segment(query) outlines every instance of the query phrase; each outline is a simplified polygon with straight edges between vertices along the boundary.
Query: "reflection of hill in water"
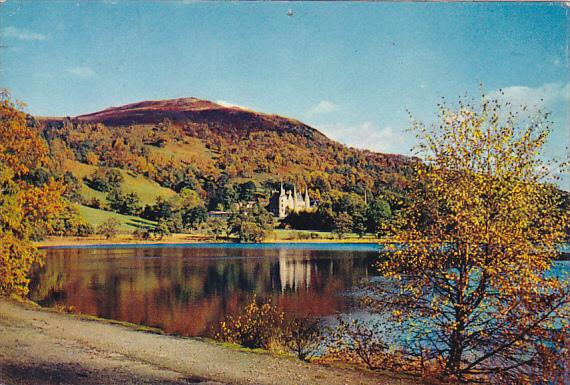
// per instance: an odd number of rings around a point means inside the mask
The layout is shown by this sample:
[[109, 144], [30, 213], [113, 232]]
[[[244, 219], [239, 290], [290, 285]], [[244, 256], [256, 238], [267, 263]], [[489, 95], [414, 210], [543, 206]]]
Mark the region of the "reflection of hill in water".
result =
[[227, 314], [236, 313], [246, 305], [254, 292], [262, 301], [270, 298], [283, 310], [298, 314], [328, 315], [347, 309], [350, 299], [342, 294], [372, 272], [371, 264], [377, 254], [373, 251], [351, 251], [344, 247], [340, 250], [289, 249], [204, 247], [182, 248], [164, 247], [138, 248], [79, 249], [49, 249], [46, 266], [35, 273], [31, 289], [31, 298], [45, 305], [63, 304], [75, 307], [77, 311], [102, 317], [161, 327], [166, 331], [186, 335], [203, 335]]

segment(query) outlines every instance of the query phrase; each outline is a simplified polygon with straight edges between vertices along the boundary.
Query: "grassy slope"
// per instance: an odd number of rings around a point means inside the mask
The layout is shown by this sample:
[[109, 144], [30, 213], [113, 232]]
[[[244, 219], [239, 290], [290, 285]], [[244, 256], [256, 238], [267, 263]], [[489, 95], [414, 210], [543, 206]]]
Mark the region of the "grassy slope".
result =
[[[131, 174], [125, 170], [118, 169], [122, 174], [124, 178], [124, 182], [122, 186], [122, 191], [126, 193], [136, 193], [143, 204], [151, 204], [155, 202], [157, 197], [160, 196], [167, 198], [176, 195], [175, 191], [161, 186], [157, 183], [148, 179], [141, 175], [135, 175]], [[81, 180], [95, 171], [97, 167], [75, 161], [67, 160], [64, 166], [67, 171], [71, 171], [75, 176]], [[106, 203], [106, 194], [92, 189], [84, 184], [82, 187], [82, 194], [87, 198], [96, 198], [103, 203]]]
[[[167, 198], [176, 195], [175, 191], [165, 188], [141, 175], [135, 175], [131, 174], [125, 170], [119, 169], [124, 178], [124, 182], [121, 189], [125, 193], [136, 193], [140, 199], [142, 204], [153, 204], [158, 196], [166, 197]], [[131, 232], [136, 228], [154, 226], [154, 222], [142, 219], [138, 217], [125, 215], [99, 209], [92, 208], [81, 205], [76, 205], [82, 217], [88, 222], [95, 226], [99, 225], [110, 218], [114, 218], [120, 222], [120, 231], [125, 232]], [[83, 178], [90, 175], [96, 170], [96, 166], [88, 165], [77, 161], [67, 160], [64, 165], [65, 171], [71, 171], [82, 183], [82, 187], [81, 194], [87, 199], [97, 198], [102, 204], [106, 204], [106, 193], [95, 190], [83, 183]]]
[[93, 189], [86, 185], [87, 184], [82, 183], [81, 188], [81, 195], [88, 200], [93, 200], [91, 199], [95, 198], [102, 204], [107, 204], [106, 193], [101, 192]]
[[138, 217], [125, 215], [98, 209], [91, 208], [86, 206], [76, 205], [82, 217], [96, 227], [108, 219], [113, 218], [117, 220], [121, 223], [120, 230], [124, 232], [132, 232], [135, 228], [154, 226], [155, 222], [143, 219]]
[[200, 139], [191, 137], [186, 137], [184, 143], [176, 142], [167, 144], [164, 148], [150, 146], [146, 146], [150, 151], [154, 151], [164, 156], [173, 158], [173, 159], [192, 164], [193, 163], [210, 164], [214, 167], [213, 161], [212, 160], [214, 156], [211, 151], [206, 148]]

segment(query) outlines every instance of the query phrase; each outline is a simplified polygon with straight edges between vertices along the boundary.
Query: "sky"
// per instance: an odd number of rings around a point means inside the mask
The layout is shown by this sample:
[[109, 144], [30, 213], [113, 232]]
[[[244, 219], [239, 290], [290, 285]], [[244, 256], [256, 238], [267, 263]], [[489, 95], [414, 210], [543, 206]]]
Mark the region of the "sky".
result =
[[[410, 125], [408, 111], [417, 119], [431, 123], [442, 97], [452, 101], [463, 95], [479, 97], [482, 85], [485, 93], [495, 93], [501, 88], [512, 101], [542, 108], [552, 113], [554, 131], [546, 148], [548, 157], [564, 157], [570, 144], [570, 86], [569, 61], [570, 7], [565, 3], [352, 3], [144, 1], [37, 1], [3, 0], [0, 4], [0, 87], [9, 88], [14, 98], [26, 102], [29, 113], [46, 116], [72, 116], [133, 102], [191, 96], [299, 119], [342, 143], [382, 152], [409, 154], [414, 142], [413, 135], [406, 130]], [[570, 191], [570, 179], [566, 176], [562, 187]]]

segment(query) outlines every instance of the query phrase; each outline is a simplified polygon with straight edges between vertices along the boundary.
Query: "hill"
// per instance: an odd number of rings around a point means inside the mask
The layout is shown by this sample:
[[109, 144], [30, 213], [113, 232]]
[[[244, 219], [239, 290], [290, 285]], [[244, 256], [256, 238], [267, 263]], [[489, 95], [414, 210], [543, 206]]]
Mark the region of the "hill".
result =
[[[235, 107], [229, 107], [194, 98], [140, 102], [73, 117], [30, 118], [32, 125], [37, 128], [49, 145], [52, 161], [50, 167], [54, 174], [70, 173], [78, 191], [74, 198], [76, 203], [108, 210], [108, 190], [97, 191], [89, 178], [115, 169], [121, 175], [122, 183], [120, 190], [123, 194], [135, 194], [141, 205], [150, 205], [160, 197], [168, 200], [184, 189], [194, 190], [208, 209], [231, 210], [235, 202], [254, 199], [266, 201], [280, 183], [293, 184], [300, 190], [307, 188], [312, 201], [317, 202], [331, 194], [355, 194], [359, 196], [381, 196], [397, 201], [406, 189], [411, 158], [402, 155], [384, 154], [348, 147], [330, 139], [316, 129], [297, 120]], [[244, 193], [243, 185], [252, 182], [255, 189], [250, 193]], [[133, 214], [127, 210], [122, 214]]]
[[[224, 173], [230, 178], [275, 179], [306, 184], [311, 190], [327, 188], [320, 179], [327, 179], [333, 188], [344, 191], [369, 189], [376, 190], [383, 186], [389, 188], [394, 182], [399, 189], [398, 179], [411, 159], [401, 155], [384, 154], [349, 148], [328, 138], [316, 129], [296, 120], [274, 115], [265, 114], [236, 107], [228, 107], [195, 98], [173, 99], [175, 100], [148, 101], [109, 108], [101, 111], [70, 118], [38, 118], [44, 134], [48, 140], [61, 139], [75, 154], [78, 161], [89, 163], [86, 157], [89, 150], [100, 159], [90, 162], [109, 166], [116, 166], [144, 174], [165, 186], [164, 182], [151, 167], [145, 168], [144, 162], [160, 167], [159, 163], [171, 163], [178, 168], [181, 164], [192, 165], [199, 177], [212, 177], [217, 180]], [[121, 160], [117, 153], [124, 150], [130, 155]]]
[[189, 122], [207, 124], [217, 128], [218, 133], [238, 132], [242, 134], [260, 130], [283, 132], [288, 132], [311, 137], [320, 136], [324, 140], [325, 136], [313, 128], [295, 120], [275, 115], [266, 114], [237, 107], [224, 106], [208, 101], [192, 98], [181, 98], [179, 99], [152, 101], [145, 101], [117, 107], [111, 107], [101, 111], [78, 116], [74, 119], [82, 122], [93, 123], [102, 123], [108, 126], [124, 126], [146, 124], [155, 124], [168, 119], [172, 124], [184, 125]]

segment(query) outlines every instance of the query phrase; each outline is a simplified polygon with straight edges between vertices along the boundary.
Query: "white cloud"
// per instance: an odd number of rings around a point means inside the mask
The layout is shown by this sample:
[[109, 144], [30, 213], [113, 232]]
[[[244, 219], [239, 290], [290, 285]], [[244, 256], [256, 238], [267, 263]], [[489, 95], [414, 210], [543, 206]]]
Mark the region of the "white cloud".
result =
[[335, 111], [338, 109], [338, 105], [330, 101], [326, 100], [323, 100], [311, 107], [308, 112], [309, 115], [327, 114]]
[[321, 131], [332, 138], [353, 147], [387, 153], [408, 153], [410, 145], [408, 136], [403, 132], [399, 132], [390, 126], [380, 127], [372, 121], [366, 121], [355, 126], [345, 126], [340, 124], [324, 125], [317, 126]]
[[230, 102], [223, 100], [217, 100], [215, 103], [225, 107], [233, 107], [247, 110], [251, 110], [250, 108], [240, 105]]
[[95, 76], [95, 72], [91, 67], [85, 66], [77, 66], [66, 69], [68, 70], [66, 71], [71, 75], [77, 78], [83, 79], [87, 79]]
[[2, 29], [2, 35], [6, 38], [11, 38], [23, 41], [45, 41], [49, 37], [44, 34], [31, 31], [10, 26]]
[[510, 101], [515, 109], [525, 105], [529, 110], [534, 111], [538, 109], [551, 107], [560, 102], [566, 102], [570, 101], [570, 83], [548, 83], [535, 88], [524, 86], [511, 86], [502, 89], [502, 93], [498, 90], [492, 92], [488, 95], [493, 98], [497, 98], [503, 101]]

